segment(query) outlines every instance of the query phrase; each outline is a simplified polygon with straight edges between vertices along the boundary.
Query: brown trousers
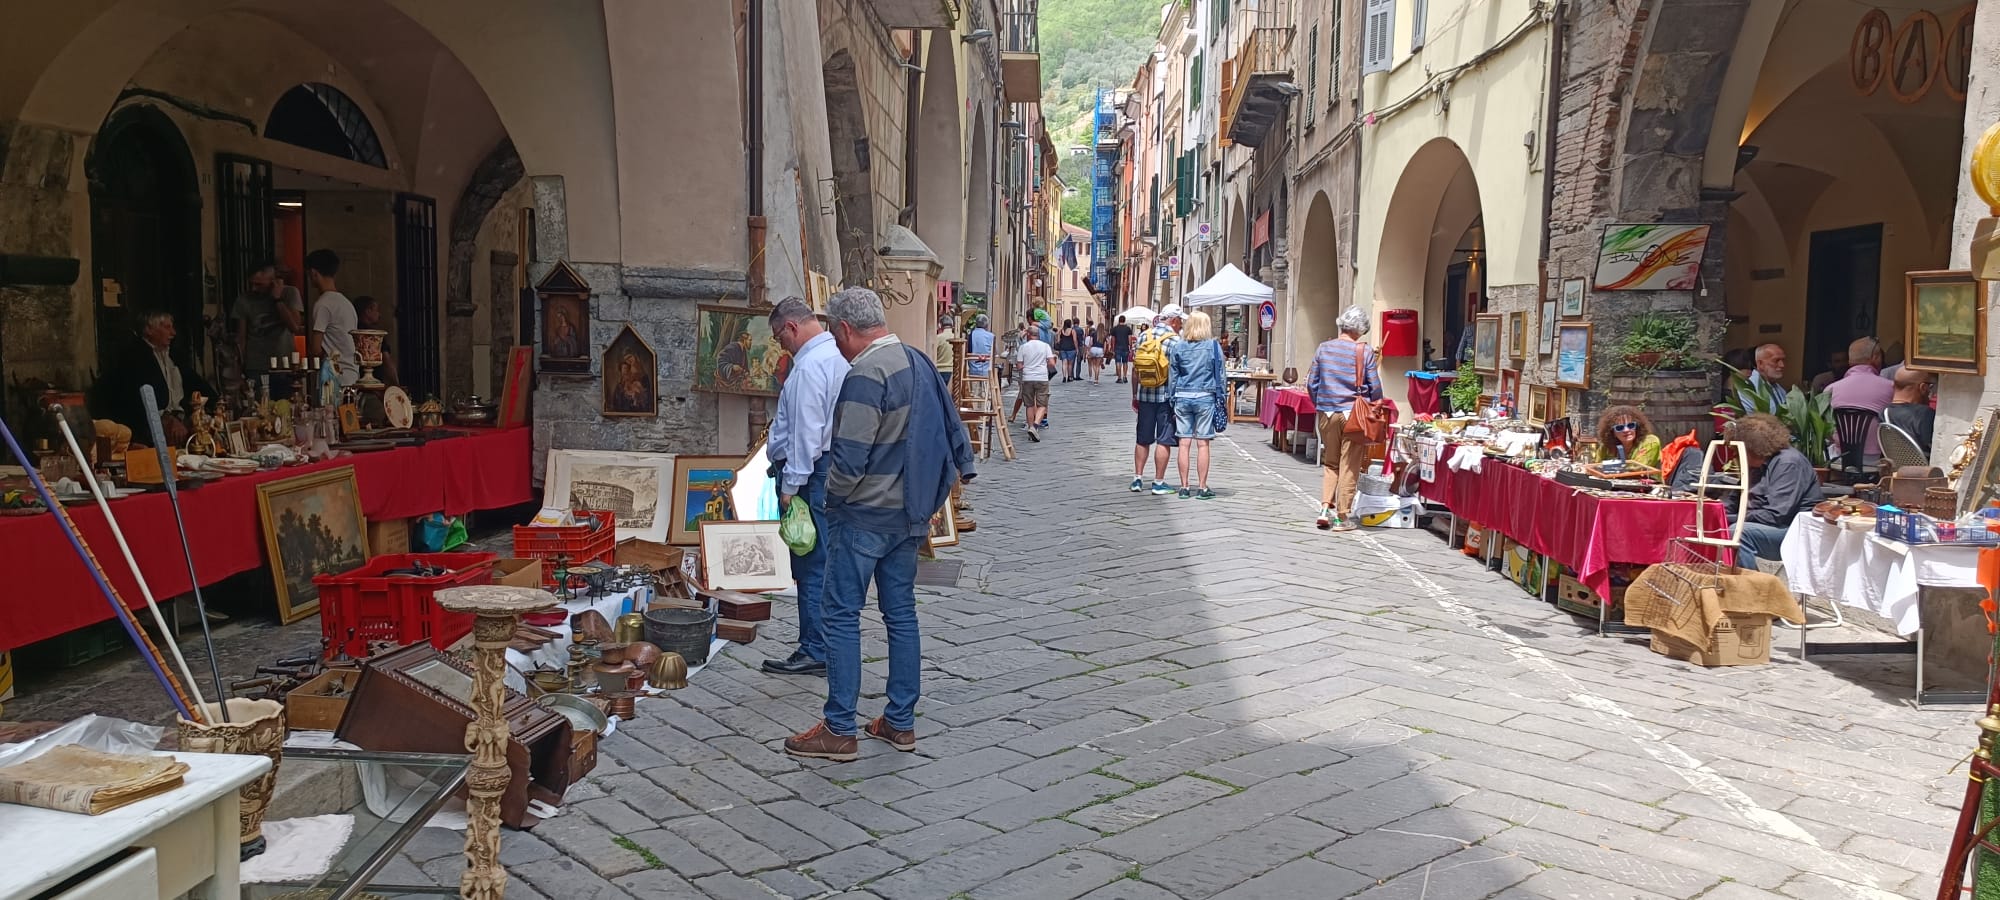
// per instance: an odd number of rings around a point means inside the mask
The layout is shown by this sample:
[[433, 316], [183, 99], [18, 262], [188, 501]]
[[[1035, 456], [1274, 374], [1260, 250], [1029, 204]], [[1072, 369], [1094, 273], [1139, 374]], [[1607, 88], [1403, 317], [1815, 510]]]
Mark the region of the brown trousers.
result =
[[1318, 413], [1317, 418], [1317, 433], [1320, 445], [1320, 460], [1323, 470], [1321, 498], [1324, 507], [1336, 510], [1342, 519], [1352, 518], [1357, 498], [1359, 477], [1368, 465], [1370, 444], [1356, 435], [1350, 435], [1345, 432], [1346, 413]]

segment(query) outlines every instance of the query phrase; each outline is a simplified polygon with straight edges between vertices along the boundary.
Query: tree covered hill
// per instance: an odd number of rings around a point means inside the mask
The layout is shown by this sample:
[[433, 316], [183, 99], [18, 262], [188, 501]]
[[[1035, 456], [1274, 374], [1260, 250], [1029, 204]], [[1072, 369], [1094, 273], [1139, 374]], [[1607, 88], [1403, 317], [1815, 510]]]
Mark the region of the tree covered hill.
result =
[[1062, 156], [1061, 177], [1080, 194], [1064, 204], [1064, 220], [1088, 227], [1088, 157], [1070, 157], [1068, 148], [1090, 144], [1090, 121], [1098, 89], [1130, 87], [1139, 67], [1155, 43], [1164, 3], [1179, 0], [1040, 0], [1040, 44], [1044, 82], [1041, 108], [1052, 138]]

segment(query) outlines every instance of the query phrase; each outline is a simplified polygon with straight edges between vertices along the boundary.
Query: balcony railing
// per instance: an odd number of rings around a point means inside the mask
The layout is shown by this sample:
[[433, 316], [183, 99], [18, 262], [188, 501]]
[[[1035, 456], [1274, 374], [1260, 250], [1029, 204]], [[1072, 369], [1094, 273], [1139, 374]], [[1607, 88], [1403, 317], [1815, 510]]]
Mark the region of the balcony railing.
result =
[[1221, 136], [1226, 140], [1256, 146], [1269, 124], [1262, 113], [1252, 117], [1259, 119], [1247, 130], [1236, 127], [1253, 90], [1271, 91], [1273, 82], [1290, 80], [1291, 66], [1290, 52], [1293, 30], [1287, 20], [1280, 18], [1282, 10], [1258, 12], [1258, 26], [1249, 29], [1235, 56], [1224, 63], [1221, 96]]
[[1038, 0], [1005, 0], [1000, 17], [1000, 51], [1012, 53], [1039, 53], [1038, 24]]

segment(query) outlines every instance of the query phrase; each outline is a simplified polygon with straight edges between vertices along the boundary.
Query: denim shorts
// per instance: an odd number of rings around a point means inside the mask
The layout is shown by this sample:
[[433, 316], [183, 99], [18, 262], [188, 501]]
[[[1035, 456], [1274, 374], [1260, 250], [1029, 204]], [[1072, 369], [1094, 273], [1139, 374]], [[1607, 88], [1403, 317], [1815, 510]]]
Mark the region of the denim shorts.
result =
[[1214, 424], [1215, 401], [1213, 395], [1204, 395], [1196, 397], [1177, 397], [1172, 402], [1176, 434], [1179, 439], [1212, 440], [1216, 435]]
[[1171, 401], [1139, 401], [1137, 405], [1138, 418], [1137, 423], [1136, 444], [1141, 447], [1154, 446], [1177, 447], [1173, 409]]

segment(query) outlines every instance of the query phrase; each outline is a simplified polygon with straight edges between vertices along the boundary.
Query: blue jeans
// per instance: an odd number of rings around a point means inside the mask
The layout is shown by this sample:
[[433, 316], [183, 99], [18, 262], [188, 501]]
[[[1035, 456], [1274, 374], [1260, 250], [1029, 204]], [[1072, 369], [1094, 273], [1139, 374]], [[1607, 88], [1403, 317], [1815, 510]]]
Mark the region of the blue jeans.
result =
[[828, 456], [823, 455], [801, 493], [810, 509], [817, 537], [812, 551], [802, 556], [795, 556], [792, 563], [797, 584], [799, 627], [799, 650], [822, 663], [828, 660], [823, 626], [826, 580], [825, 567], [827, 555], [825, 547], [828, 536], [828, 522], [825, 512], [825, 498]]
[[839, 735], [855, 734], [861, 668], [860, 617], [871, 579], [877, 591], [877, 601], [888, 636], [889, 664], [885, 717], [890, 728], [914, 731], [914, 714], [920, 691], [921, 653], [914, 586], [921, 537], [872, 532], [844, 522], [834, 521], [824, 548], [827, 553], [823, 627], [828, 655], [828, 695], [823, 712], [828, 730]]
[[1776, 561], [1781, 559], [1781, 547], [1789, 528], [1745, 521], [1742, 528], [1737, 561], [1738, 568], [1755, 570], [1757, 558]]
[[1078, 367], [1078, 355], [1076, 350], [1060, 350], [1058, 354], [1063, 364], [1062, 368], [1066, 378], [1076, 378]]

